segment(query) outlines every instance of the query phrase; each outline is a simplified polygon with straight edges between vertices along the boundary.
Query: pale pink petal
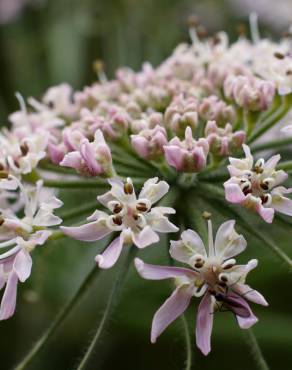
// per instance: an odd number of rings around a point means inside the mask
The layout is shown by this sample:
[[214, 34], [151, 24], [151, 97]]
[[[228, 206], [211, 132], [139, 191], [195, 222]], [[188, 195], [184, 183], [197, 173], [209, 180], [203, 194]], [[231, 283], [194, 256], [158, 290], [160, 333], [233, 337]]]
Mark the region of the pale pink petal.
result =
[[73, 168], [77, 170], [81, 170], [82, 168], [82, 160], [81, 156], [79, 152], [75, 151], [76, 152], [71, 152], [65, 155], [63, 159], [60, 163], [61, 167], [62, 166]]
[[87, 139], [84, 139], [81, 143], [80, 148], [80, 152], [83, 159], [91, 175], [94, 176], [100, 174], [104, 172], [102, 166], [100, 166], [97, 162], [95, 157], [95, 153], [92, 147], [92, 146]]
[[108, 269], [110, 268], [115, 264], [119, 257], [121, 253], [123, 245], [124, 239], [123, 240], [123, 235], [118, 236], [120, 237], [115, 238], [102, 254], [100, 254], [95, 257], [95, 261], [97, 262], [100, 268], [104, 269]]
[[155, 314], [152, 322], [151, 337], [151, 342], [155, 343], [157, 338], [166, 328], [168, 326], [186, 310], [190, 302], [192, 295], [192, 290], [187, 286], [183, 286], [176, 289], [172, 294], [164, 303]]
[[54, 164], [59, 165], [60, 163], [63, 159], [65, 155], [65, 151], [64, 148], [61, 148], [56, 145], [52, 144], [54, 143], [49, 143], [48, 146], [48, 152], [51, 160]]
[[232, 289], [235, 291], [245, 299], [249, 299], [248, 300], [253, 302], [264, 306], [268, 306], [268, 304], [264, 297], [257, 291], [253, 289], [248, 285], [244, 284], [236, 284]]
[[149, 179], [144, 183], [144, 185], [139, 195], [139, 199], [145, 198], [149, 200], [152, 204], [156, 203], [159, 200], [167, 193], [169, 189], [169, 185], [164, 181], [158, 181], [157, 177]]
[[100, 221], [96, 221], [85, 224], [81, 226], [73, 227], [67, 227], [61, 226], [60, 228], [64, 233], [66, 235], [71, 237], [75, 239], [89, 242], [99, 240], [103, 238], [112, 232], [112, 230], [107, 227], [104, 221], [104, 220]]
[[256, 322], [257, 324], [258, 319], [253, 313], [250, 308], [247, 302], [246, 301], [246, 306], [249, 310], [251, 315], [245, 318], [245, 317], [236, 316], [237, 321], [240, 328], [243, 329], [248, 329], [254, 325]]
[[[277, 211], [286, 215], [291, 216], [292, 216], [292, 200], [288, 198], [283, 196], [276, 192], [272, 192], [272, 202], [271, 206]], [[286, 194], [288, 192], [287, 190]]]
[[21, 282], [23, 282], [30, 276], [31, 272], [32, 264], [32, 260], [30, 254], [26, 250], [22, 249], [22, 250], [18, 252], [15, 258], [13, 266], [13, 269], [16, 274]]
[[211, 349], [211, 336], [213, 325], [213, 306], [212, 299], [209, 293], [207, 292], [202, 299], [198, 308], [196, 324], [196, 342], [197, 346], [205, 356], [209, 353]]
[[223, 259], [228, 259], [239, 254], [245, 250], [247, 243], [243, 236], [237, 233], [234, 228], [235, 223], [234, 219], [223, 223], [219, 228], [216, 235], [215, 242], [215, 247], [216, 255], [220, 255]]
[[224, 183], [225, 193], [225, 199], [230, 202], [233, 203], [240, 203], [244, 201], [245, 200], [245, 196], [240, 187], [238, 184], [230, 183], [228, 181]]
[[185, 153], [180, 147], [172, 145], [168, 145], [163, 147], [164, 148], [165, 158], [169, 165], [176, 168], [176, 170], [181, 171], [183, 171], [184, 167], [184, 163]]
[[159, 237], [155, 231], [154, 232], [150, 226], [147, 226], [138, 234], [133, 233], [132, 239], [133, 237], [133, 243], [139, 248], [144, 248], [159, 241]]
[[261, 202], [258, 202], [256, 206], [256, 211], [263, 219], [265, 221], [268, 223], [272, 223], [273, 222], [274, 214], [274, 209], [272, 208], [266, 208], [263, 206]]
[[17, 289], [18, 279], [16, 274], [12, 272], [13, 273], [10, 273], [2, 299], [0, 309], [0, 320], [4, 320], [7, 319], [13, 315], [15, 310], [16, 303]]
[[189, 263], [190, 260], [194, 255], [199, 254], [205, 257], [207, 256], [204, 244], [199, 235], [195, 231], [188, 229], [181, 234], [181, 240], [175, 241], [171, 241], [170, 254], [175, 260], [185, 263]]
[[140, 276], [146, 279], [153, 280], [160, 280], [172, 278], [182, 277], [186, 277], [190, 279], [194, 279], [199, 275], [195, 271], [185, 268], [176, 267], [170, 266], [165, 266], [146, 264], [140, 259], [136, 257], [135, 262], [135, 266]]
[[279, 162], [281, 158], [282, 157], [278, 154], [273, 156], [265, 163], [264, 168], [265, 171], [270, 171], [274, 170], [278, 162]]

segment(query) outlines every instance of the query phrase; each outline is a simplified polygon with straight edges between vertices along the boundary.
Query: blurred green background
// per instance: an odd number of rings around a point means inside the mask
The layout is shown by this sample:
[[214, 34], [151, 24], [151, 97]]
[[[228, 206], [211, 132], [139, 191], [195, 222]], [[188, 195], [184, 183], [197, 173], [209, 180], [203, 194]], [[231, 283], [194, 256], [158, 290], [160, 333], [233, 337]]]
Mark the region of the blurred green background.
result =
[[[145, 59], [156, 65], [166, 57], [178, 43], [188, 40], [186, 20], [190, 14], [197, 14], [210, 33], [223, 29], [228, 31], [232, 40], [236, 39], [236, 30], [239, 23], [247, 23], [247, 17], [250, 11], [255, 10], [259, 13], [262, 35], [277, 38], [292, 23], [292, 1], [278, 0], [276, 7], [274, 1], [222, 0], [139, 0], [46, 0], [0, 0], [0, 117], [2, 124], [6, 124], [8, 114], [17, 108], [17, 102], [14, 96], [15, 91], [21, 92], [24, 97], [41, 95], [49, 86], [67, 81], [77, 90], [96, 79], [91, 64], [96, 59], [104, 60], [108, 77], [113, 77], [115, 69], [122, 64], [137, 69]], [[17, 311], [13, 318], [0, 324], [1, 356], [0, 370], [11, 369], [50, 323], [62, 305], [77, 288], [89, 269], [94, 265], [94, 257], [105, 243], [87, 244], [67, 239], [37, 249], [34, 254], [33, 273], [28, 283], [19, 287]], [[106, 330], [101, 344], [97, 349], [88, 368], [92, 370], [181, 370], [184, 359], [184, 346], [181, 323], [178, 319], [161, 337], [156, 345], [151, 345], [149, 339], [152, 316], [172, 290], [169, 282], [155, 282], [145, 281], [138, 277], [135, 271], [131, 270], [128, 275], [121, 300]], [[251, 258], [260, 258], [260, 264], [257, 270], [251, 273], [249, 283], [263, 293], [271, 304], [269, 308], [253, 307], [260, 320], [254, 330], [269, 364], [273, 370], [291, 370], [292, 327], [291, 277], [266, 247], [245, 233], [250, 249], [239, 259], [244, 262]], [[37, 370], [69, 370], [74, 369], [85, 350], [101, 315], [116, 268], [102, 274], [78, 307], [59, 330], [39, 357], [29, 368]], [[247, 346], [245, 333], [238, 328], [231, 314], [216, 314], [212, 353], [206, 359], [194, 348], [194, 369], [252, 370], [257, 368]], [[255, 228], [272, 237], [291, 255], [290, 228], [279, 224], [272, 228], [255, 218]], [[160, 243], [141, 252], [141, 256], [146, 262], [167, 263], [166, 242]], [[60, 195], [72, 207], [80, 202], [80, 196], [72, 191]], [[187, 313], [191, 327], [194, 333], [196, 305], [195, 299]], [[94, 202], [96, 193], [89, 191], [83, 197], [82, 202]], [[213, 211], [216, 227], [225, 219]], [[204, 210], [210, 210], [209, 205], [203, 205]]]

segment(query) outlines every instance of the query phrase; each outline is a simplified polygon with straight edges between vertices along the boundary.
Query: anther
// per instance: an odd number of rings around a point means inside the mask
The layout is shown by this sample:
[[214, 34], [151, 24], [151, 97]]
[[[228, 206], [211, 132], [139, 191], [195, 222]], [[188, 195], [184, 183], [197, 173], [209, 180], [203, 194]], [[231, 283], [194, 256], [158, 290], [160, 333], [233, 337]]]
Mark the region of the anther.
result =
[[8, 174], [9, 175], [7, 171], [4, 170], [0, 170], [0, 178], [5, 179], [3, 178], [8, 178]]
[[21, 145], [20, 144], [20, 149], [23, 156], [26, 156], [29, 151], [29, 148], [27, 144], [25, 143]]
[[121, 212], [121, 211], [123, 208], [124, 207], [120, 204], [116, 204], [113, 209], [113, 213], [117, 213]]
[[264, 159], [261, 158], [255, 163], [254, 170], [257, 174], [261, 174], [263, 172], [263, 168], [265, 163]]
[[118, 216], [114, 217], [113, 216], [113, 220], [112, 218], [114, 224], [118, 225], [118, 226], [122, 225], [122, 218]]
[[204, 211], [202, 214], [202, 216], [206, 221], [211, 219], [212, 215], [210, 212]]
[[148, 210], [148, 208], [146, 204], [142, 202], [138, 202], [140, 203], [137, 203], [136, 207], [137, 211], [143, 212], [147, 212]]
[[128, 182], [127, 181], [124, 185], [124, 190], [125, 194], [133, 194], [134, 189], [132, 184]]
[[281, 60], [285, 58], [285, 55], [279, 52], [275, 52], [274, 54], [274, 58], [275, 56], [276, 58]]
[[1, 215], [0, 217], [0, 226], [2, 226], [4, 224], [5, 220]]

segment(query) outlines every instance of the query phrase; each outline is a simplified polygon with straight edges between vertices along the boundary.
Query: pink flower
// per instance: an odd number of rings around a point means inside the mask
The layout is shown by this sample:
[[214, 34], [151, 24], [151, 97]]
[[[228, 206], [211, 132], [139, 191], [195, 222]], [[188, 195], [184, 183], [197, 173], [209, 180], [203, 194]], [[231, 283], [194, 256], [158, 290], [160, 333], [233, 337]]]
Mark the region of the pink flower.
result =
[[284, 195], [292, 192], [291, 188], [287, 189], [279, 185], [287, 179], [288, 175], [282, 170], [276, 170], [276, 166], [280, 159], [280, 155], [276, 155], [272, 157], [267, 161], [261, 158], [255, 162], [248, 146], [244, 144], [243, 147], [246, 157], [245, 159], [229, 158], [230, 164], [228, 168], [231, 178], [224, 183], [226, 200], [232, 203], [240, 204], [247, 208], [251, 209], [258, 213], [267, 223], [272, 223], [275, 211], [283, 213], [292, 217], [292, 201]]
[[208, 142], [205, 138], [201, 138], [197, 141], [193, 138], [192, 133], [192, 129], [188, 126], [185, 131], [185, 140], [181, 141], [178, 137], [173, 138], [164, 148], [165, 153], [165, 157], [169, 165], [176, 168], [179, 172], [198, 172], [202, 170], [206, 165], [208, 152], [209, 152], [209, 146]]
[[151, 160], [162, 156], [164, 152], [163, 147], [168, 144], [167, 138], [167, 134], [165, 128], [161, 126], [156, 126], [152, 129], [147, 129], [143, 130], [137, 135], [131, 135], [131, 142], [133, 147], [138, 154], [138, 155], [147, 160]]
[[79, 149], [75, 151], [70, 152], [64, 156], [63, 160], [60, 163], [61, 166], [75, 168], [77, 172], [83, 175], [88, 176], [95, 176], [99, 175], [104, 174], [108, 176], [112, 176], [113, 172], [112, 162], [111, 151], [109, 147], [105, 141], [101, 130], [97, 130], [95, 134], [94, 142], [89, 142], [89, 140], [85, 138], [81, 140]]
[[21, 197], [24, 207], [24, 215], [21, 219], [14, 213], [11, 207], [0, 209], [1, 216], [0, 231], [0, 248], [10, 248], [5, 252], [0, 255], [0, 290], [5, 286], [5, 290], [2, 298], [0, 310], [0, 320], [5, 320], [12, 316], [15, 310], [18, 281], [23, 282], [30, 276], [32, 264], [30, 253], [34, 250], [36, 246], [44, 244], [51, 234], [51, 231], [47, 230], [48, 227], [60, 224], [62, 220], [53, 214], [54, 209], [59, 208], [63, 203], [53, 196], [42, 189], [42, 182], [38, 181], [37, 186], [24, 188], [19, 181], [19, 186], [21, 193]]
[[187, 230], [182, 233], [179, 241], [171, 241], [170, 255], [175, 259], [190, 266], [190, 268], [159, 266], [146, 264], [136, 257], [135, 263], [137, 271], [143, 278], [153, 280], [173, 279], [176, 287], [172, 294], [159, 309], [154, 316], [152, 324], [151, 337], [151, 343], [156, 342], [157, 337], [178, 317], [187, 309], [193, 296], [198, 297], [203, 297], [198, 308], [196, 328], [196, 340], [198, 348], [206, 355], [211, 351], [211, 337], [214, 313], [217, 310], [226, 309], [234, 313], [239, 326], [243, 329], [247, 329], [257, 322], [257, 318], [252, 312], [246, 300], [266, 306], [267, 302], [262, 295], [244, 283], [248, 272], [257, 266], [257, 260], [253, 259], [245, 265], [237, 265], [234, 256], [242, 252], [246, 247], [246, 242], [243, 236], [238, 234], [234, 229], [235, 221], [231, 220], [222, 224], [219, 228], [214, 243], [212, 232], [212, 223], [208, 221], [209, 238], [208, 253], [198, 234], [192, 230]]
[[159, 237], [157, 232], [164, 233], [175, 232], [179, 229], [169, 221], [166, 215], [176, 213], [173, 208], [160, 206], [154, 207], [152, 206], [168, 192], [169, 186], [165, 181], [158, 181], [158, 178], [153, 178], [146, 181], [138, 197], [136, 195], [131, 179], [128, 178], [126, 183], [116, 179], [108, 180], [111, 186], [111, 190], [103, 195], [97, 198], [102, 205], [112, 211], [111, 215], [97, 209], [88, 219], [89, 223], [76, 227], [61, 227], [65, 234], [75, 239], [90, 242], [102, 239], [109, 234], [113, 232], [119, 232], [119, 234], [101, 255], [97, 255], [95, 259], [100, 268], [106, 269], [111, 267], [115, 264], [121, 253], [124, 244], [134, 244], [139, 248], [144, 248], [159, 241]]
[[205, 135], [210, 147], [210, 152], [211, 152], [218, 156], [226, 156], [233, 152], [237, 149], [241, 148], [246, 136], [244, 131], [239, 131], [233, 132], [231, 123], [227, 123], [224, 128], [218, 127], [215, 121], [208, 121], [205, 130]]

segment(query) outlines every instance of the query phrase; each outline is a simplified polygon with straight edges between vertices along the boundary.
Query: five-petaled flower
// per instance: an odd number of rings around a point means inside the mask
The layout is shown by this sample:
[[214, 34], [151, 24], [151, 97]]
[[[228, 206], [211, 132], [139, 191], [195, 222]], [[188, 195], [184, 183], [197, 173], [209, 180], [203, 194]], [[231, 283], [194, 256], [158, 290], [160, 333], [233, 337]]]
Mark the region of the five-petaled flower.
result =
[[159, 241], [159, 237], [157, 232], [164, 233], [175, 232], [179, 229], [167, 219], [167, 215], [176, 213], [173, 208], [159, 206], [153, 207], [153, 205], [163, 197], [169, 190], [169, 185], [164, 181], [158, 181], [158, 178], [152, 178], [146, 181], [138, 197], [136, 196], [133, 184], [129, 177], [125, 183], [117, 179], [112, 179], [108, 181], [112, 188], [110, 191], [101, 196], [96, 197], [100, 203], [111, 211], [111, 215], [103, 211], [97, 210], [88, 218], [89, 223], [76, 227], [61, 227], [65, 234], [76, 239], [89, 242], [99, 240], [113, 232], [120, 232], [119, 236], [115, 238], [103, 253], [96, 256], [96, 261], [100, 268], [106, 269], [112, 267], [116, 262], [120, 255], [124, 244], [134, 244], [139, 248], [143, 248]]
[[10, 249], [0, 255], [0, 288], [6, 287], [2, 298], [0, 310], [0, 320], [7, 319], [12, 316], [15, 310], [18, 281], [24, 282], [31, 275], [32, 261], [30, 254], [37, 245], [43, 245], [51, 234], [47, 227], [54, 226], [60, 224], [62, 220], [53, 214], [54, 209], [61, 207], [62, 202], [45, 191], [42, 187], [42, 181], [38, 181], [35, 187], [30, 187], [24, 188], [19, 181], [20, 190], [24, 205], [24, 217], [20, 218], [13, 212], [11, 208], [0, 209], [0, 248]]
[[233, 158], [229, 158], [230, 164], [228, 168], [231, 178], [224, 183], [226, 200], [232, 203], [236, 203], [241, 204], [245, 207], [256, 211], [267, 223], [272, 223], [275, 211], [283, 213], [292, 217], [292, 201], [284, 195], [292, 192], [291, 188], [287, 189], [282, 186], [277, 186], [288, 178], [288, 174], [282, 170], [276, 170], [276, 166], [280, 159], [280, 155], [275, 155], [267, 161], [261, 158], [255, 162], [248, 146], [244, 144], [243, 149], [247, 158], [241, 159]]
[[248, 272], [257, 266], [257, 260], [251, 260], [245, 265], [236, 265], [236, 261], [233, 257], [242, 252], [246, 247], [246, 242], [243, 236], [238, 234], [234, 228], [235, 221], [231, 220], [222, 224], [216, 234], [215, 243], [213, 240], [211, 220], [208, 224], [209, 243], [207, 252], [203, 242], [198, 234], [190, 229], [183, 232], [179, 241], [171, 241], [170, 255], [176, 260], [189, 265], [191, 268], [152, 265], [146, 264], [136, 257], [135, 264], [138, 272], [143, 278], [152, 280], [173, 279], [176, 287], [172, 294], [159, 309], [154, 316], [152, 324], [151, 341], [155, 342], [157, 338], [166, 328], [170, 324], [186, 310], [190, 303], [192, 297], [203, 297], [198, 308], [196, 330], [196, 340], [198, 348], [206, 355], [211, 351], [211, 336], [214, 312], [218, 310], [226, 309], [234, 313], [239, 326], [244, 329], [249, 328], [258, 321], [250, 308], [247, 300], [266, 306], [267, 302], [262, 295], [244, 283]]

